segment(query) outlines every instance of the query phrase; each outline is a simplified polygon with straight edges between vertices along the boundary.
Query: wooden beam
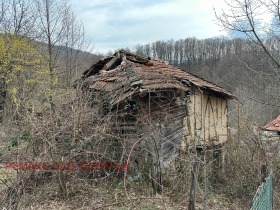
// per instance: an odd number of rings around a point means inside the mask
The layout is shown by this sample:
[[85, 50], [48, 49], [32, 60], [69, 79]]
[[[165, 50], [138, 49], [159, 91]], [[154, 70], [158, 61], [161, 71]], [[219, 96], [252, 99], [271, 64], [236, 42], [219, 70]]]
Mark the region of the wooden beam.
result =
[[109, 70], [119, 59], [119, 55], [116, 56], [109, 61], [103, 68], [103, 70]]

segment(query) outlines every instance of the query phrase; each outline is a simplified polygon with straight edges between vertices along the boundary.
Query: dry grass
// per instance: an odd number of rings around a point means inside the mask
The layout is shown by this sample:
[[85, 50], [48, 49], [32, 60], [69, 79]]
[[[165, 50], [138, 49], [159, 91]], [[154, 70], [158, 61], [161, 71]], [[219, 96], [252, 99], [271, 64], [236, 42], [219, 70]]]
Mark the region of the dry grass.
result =
[[[151, 195], [153, 191], [146, 186], [134, 184], [128, 187], [129, 200], [125, 194], [123, 187], [123, 182], [113, 184], [111, 183], [103, 184], [105, 183], [89, 183], [88, 181], [80, 180], [72, 180], [70, 186], [69, 193], [67, 198], [62, 198], [57, 191], [57, 183], [52, 181], [43, 185], [39, 186], [31, 193], [25, 193], [20, 201], [18, 209], [38, 209], [42, 210], [53, 209], [58, 209], [62, 210], [71, 209], [78, 209], [82, 210], [91, 209], [117, 209], [121, 210], [130, 209], [164, 209], [168, 210], [177, 209], [187, 209], [187, 202], [177, 202], [171, 197], [181, 196], [180, 194], [169, 197], [166, 195]], [[240, 209], [235, 203], [230, 203], [226, 197], [219, 195], [210, 195], [207, 204], [203, 203], [202, 195], [198, 193], [198, 201], [196, 204], [196, 209], [201, 210], [205, 207], [210, 210], [236, 210]]]

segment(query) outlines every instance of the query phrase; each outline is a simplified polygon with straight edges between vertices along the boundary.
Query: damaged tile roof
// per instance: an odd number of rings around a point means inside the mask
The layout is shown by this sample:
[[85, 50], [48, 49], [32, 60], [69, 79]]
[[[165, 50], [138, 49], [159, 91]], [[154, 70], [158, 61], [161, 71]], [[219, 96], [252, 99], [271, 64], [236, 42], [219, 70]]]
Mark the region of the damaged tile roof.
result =
[[267, 126], [262, 127], [263, 130], [274, 131], [280, 131], [280, 114], [278, 117], [271, 122], [266, 125]]
[[83, 73], [83, 86], [93, 90], [97, 90], [111, 92], [110, 101], [112, 105], [119, 103], [131, 96], [147, 91], [152, 91], [162, 89], [177, 89], [185, 91], [188, 91], [191, 86], [199, 87], [203, 91], [207, 91], [225, 98], [229, 98], [231, 99], [236, 98], [232, 93], [216, 85], [196, 76], [179, 69], [161, 60], [148, 57], [149, 58], [142, 57], [123, 50], [120, 50], [113, 55], [100, 60]]

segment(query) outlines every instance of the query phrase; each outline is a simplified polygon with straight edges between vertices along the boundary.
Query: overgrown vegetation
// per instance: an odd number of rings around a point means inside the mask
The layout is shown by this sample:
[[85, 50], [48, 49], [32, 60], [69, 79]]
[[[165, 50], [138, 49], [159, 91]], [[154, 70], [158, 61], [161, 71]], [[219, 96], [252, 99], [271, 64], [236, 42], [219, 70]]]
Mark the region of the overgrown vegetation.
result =
[[[73, 79], [79, 77], [79, 73], [100, 57], [86, 52], [88, 46], [81, 27], [66, 1], [61, 4], [51, 0], [2, 0], [0, 19], [0, 114], [1, 118], [0, 133], [0, 208], [15, 209], [50, 209], [88, 208], [93, 209], [187, 209], [193, 160], [186, 156], [180, 156], [180, 163], [184, 165], [171, 173], [164, 174], [162, 180], [162, 195], [153, 192], [150, 174], [140, 175], [132, 175], [120, 170], [56, 170], [14, 170], [5, 164], [12, 162], [62, 162], [114, 161], [113, 153], [117, 153], [112, 135], [107, 128], [113, 116], [101, 116], [102, 101], [97, 101], [92, 108], [92, 98], [85, 98], [79, 90], [74, 90], [71, 86]], [[264, 43], [271, 53], [268, 57], [261, 46], [249, 40], [241, 38], [212, 38], [201, 40], [195, 38], [173, 41], [158, 41], [150, 44], [137, 46], [135, 51], [139, 54], [157, 57], [168, 61], [172, 64], [223, 86], [238, 96], [239, 102], [231, 103], [229, 116], [231, 131], [225, 150], [226, 156], [224, 168], [214, 171], [212, 162], [205, 164], [200, 156], [200, 174], [197, 180], [198, 188], [196, 195], [196, 209], [250, 209], [251, 200], [257, 188], [264, 178], [260, 168], [264, 165], [273, 168], [274, 176], [274, 209], [280, 208], [279, 180], [280, 172], [280, 161], [277, 155], [271, 156], [259, 138], [256, 129], [280, 113], [279, 100], [279, 65], [271, 60], [271, 55], [277, 60], [279, 53], [278, 34], [266, 38]], [[131, 149], [132, 155], [139, 155], [136, 151]], [[120, 154], [125, 161], [127, 156]], [[58, 20], [53, 26], [53, 20]], [[56, 31], [52, 35], [49, 31]]]

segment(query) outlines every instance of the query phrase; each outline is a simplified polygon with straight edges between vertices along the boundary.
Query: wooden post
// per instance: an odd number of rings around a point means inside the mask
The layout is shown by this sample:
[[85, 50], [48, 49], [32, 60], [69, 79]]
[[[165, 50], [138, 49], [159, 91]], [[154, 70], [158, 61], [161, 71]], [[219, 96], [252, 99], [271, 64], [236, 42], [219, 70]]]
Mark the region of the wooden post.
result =
[[[161, 176], [160, 171], [155, 170], [155, 165], [158, 165], [154, 163], [157, 162], [154, 159], [153, 147], [151, 141], [153, 140], [148, 140], [146, 146], [147, 144], [148, 157], [148, 161], [147, 161], [149, 166], [150, 176], [152, 186], [154, 194], [163, 192], [162, 191], [161, 180]], [[158, 180], [157, 175], [159, 175], [159, 179]], [[158, 169], [158, 166], [157, 167]]]
[[199, 164], [199, 160], [197, 156], [195, 156], [195, 160], [192, 171], [192, 177], [190, 190], [189, 203], [188, 209], [191, 210], [195, 210], [196, 191], [197, 178], [198, 174]]
[[199, 159], [197, 153], [197, 136], [196, 119], [196, 98], [194, 93], [194, 99], [193, 103], [194, 105], [193, 109], [194, 113], [194, 137], [193, 142], [194, 156], [195, 156], [194, 160], [195, 160], [192, 171], [192, 175], [190, 191], [189, 200], [189, 205], [188, 209], [190, 210], [194, 210], [195, 209], [196, 191], [196, 186], [198, 174], [199, 163]]

